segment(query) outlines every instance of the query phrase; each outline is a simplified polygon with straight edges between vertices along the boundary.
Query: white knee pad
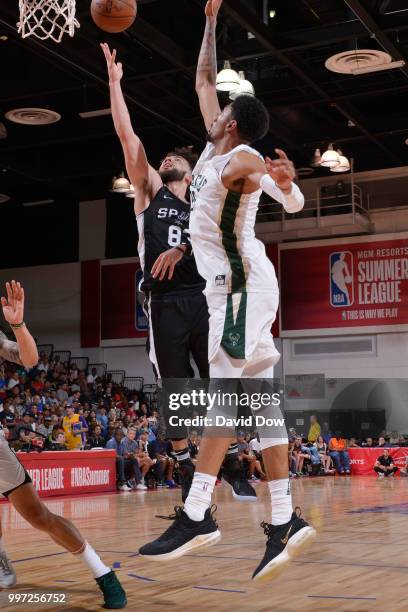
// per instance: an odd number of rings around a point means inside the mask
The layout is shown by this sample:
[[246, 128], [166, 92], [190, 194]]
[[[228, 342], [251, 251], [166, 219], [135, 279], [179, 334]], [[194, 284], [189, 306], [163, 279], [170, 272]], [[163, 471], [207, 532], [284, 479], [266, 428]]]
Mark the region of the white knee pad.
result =
[[288, 441], [289, 442], [287, 437], [281, 437], [279, 438], [260, 438], [260, 444], [261, 450], [265, 450], [271, 447], [275, 446], [288, 445]]

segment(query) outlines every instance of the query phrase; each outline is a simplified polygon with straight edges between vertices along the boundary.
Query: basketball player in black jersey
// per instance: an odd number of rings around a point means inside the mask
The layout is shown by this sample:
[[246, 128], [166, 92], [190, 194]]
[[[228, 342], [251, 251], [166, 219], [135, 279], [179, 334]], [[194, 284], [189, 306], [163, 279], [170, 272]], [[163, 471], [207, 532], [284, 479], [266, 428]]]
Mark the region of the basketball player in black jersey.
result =
[[[192, 180], [192, 172], [196, 159], [188, 149], [179, 149], [166, 155], [157, 171], [149, 164], [143, 144], [134, 132], [121, 88], [120, 82], [123, 75], [122, 64], [116, 61], [116, 51], [111, 52], [107, 44], [102, 44], [108, 70], [112, 114], [116, 131], [122, 144], [128, 174], [135, 191], [134, 209], [139, 233], [139, 254], [143, 277], [141, 288], [146, 294], [149, 319], [149, 355], [158, 379], [191, 378], [193, 374], [190, 359], [191, 354], [202, 379], [209, 379], [208, 350], [208, 308], [204, 294], [205, 282], [198, 273], [189, 243], [188, 234], [190, 206], [186, 197]], [[237, 444], [231, 446], [226, 457], [224, 477], [231, 486], [235, 499], [257, 501], [256, 493], [241, 473], [241, 466], [238, 456]], [[179, 464], [182, 477], [182, 498], [186, 498], [194, 471], [187, 444], [187, 432], [180, 429], [180, 438], [172, 440], [175, 457]]]

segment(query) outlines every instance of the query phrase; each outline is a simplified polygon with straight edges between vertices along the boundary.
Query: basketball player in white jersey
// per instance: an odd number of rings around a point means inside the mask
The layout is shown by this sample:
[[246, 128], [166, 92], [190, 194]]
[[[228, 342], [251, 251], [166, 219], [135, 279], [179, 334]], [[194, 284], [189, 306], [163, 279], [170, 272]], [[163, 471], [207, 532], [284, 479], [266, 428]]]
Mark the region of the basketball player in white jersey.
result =
[[[206, 27], [197, 70], [196, 88], [209, 142], [193, 173], [190, 233], [198, 269], [207, 282], [205, 292], [210, 314], [209, 349], [210, 379], [273, 379], [273, 367], [279, 359], [271, 334], [271, 327], [276, 315], [279, 299], [277, 280], [273, 266], [266, 254], [264, 245], [256, 239], [254, 229], [259, 200], [262, 190], [281, 202], [287, 212], [297, 212], [303, 208], [304, 199], [299, 189], [293, 182], [295, 175], [294, 167], [283, 151], [277, 150], [279, 160], [265, 160], [249, 145], [265, 136], [269, 128], [269, 115], [263, 104], [253, 96], [240, 96], [221, 112], [216, 91], [216, 76], [217, 72], [215, 35], [216, 19], [222, 0], [209, 0], [206, 6]], [[254, 572], [253, 580], [261, 580], [276, 576], [297, 553], [315, 537], [315, 531], [292, 508], [287, 462], [288, 442], [286, 428], [282, 426], [270, 431], [260, 431], [260, 441], [272, 503], [272, 520], [261, 524], [268, 538], [264, 557]], [[216, 543], [221, 534], [211, 512], [211, 498], [220, 464], [231, 439], [211, 436], [207, 432], [202, 439], [194, 479], [183, 510], [177, 507], [173, 525], [154, 542], [147, 544], [140, 549], [141, 555], [158, 560], [174, 559], [194, 549]], [[283, 415], [275, 409], [274, 416]]]
[[[5, 432], [0, 423], [0, 494], [6, 497], [20, 515], [33, 527], [46, 533], [59, 545], [85, 563], [95, 579], [104, 596], [104, 607], [108, 609], [124, 608], [127, 602], [125, 593], [113, 571], [105, 565], [94, 550], [70, 521], [49, 511], [47, 507], [40, 499], [27, 472], [7, 443]], [[4, 334], [0, 332], [0, 357], [28, 368], [34, 367], [38, 362], [38, 351], [34, 340], [24, 322], [24, 291], [20, 284], [14, 281], [6, 284], [8, 298], [2, 297], [1, 302], [4, 316], [14, 333], [17, 342], [9, 341]], [[0, 525], [0, 589], [13, 587], [16, 582], [16, 575], [5, 550]]]

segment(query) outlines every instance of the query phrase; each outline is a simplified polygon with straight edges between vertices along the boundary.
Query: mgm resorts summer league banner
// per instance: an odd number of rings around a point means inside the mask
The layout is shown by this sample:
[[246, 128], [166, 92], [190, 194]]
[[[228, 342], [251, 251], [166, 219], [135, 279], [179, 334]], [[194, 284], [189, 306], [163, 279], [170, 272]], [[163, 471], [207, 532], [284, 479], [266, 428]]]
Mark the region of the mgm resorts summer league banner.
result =
[[408, 329], [408, 233], [393, 234], [317, 241], [310, 243], [285, 244], [280, 246], [281, 294], [281, 334], [288, 336], [295, 336], [304, 331], [321, 333], [340, 329], [346, 333], [400, 331]]

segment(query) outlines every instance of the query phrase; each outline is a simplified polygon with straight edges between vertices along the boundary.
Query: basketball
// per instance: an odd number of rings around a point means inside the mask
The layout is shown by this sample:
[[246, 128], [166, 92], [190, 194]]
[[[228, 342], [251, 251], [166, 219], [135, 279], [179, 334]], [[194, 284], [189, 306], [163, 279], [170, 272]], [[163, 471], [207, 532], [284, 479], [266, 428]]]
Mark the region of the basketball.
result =
[[136, 0], [92, 0], [91, 7], [91, 15], [96, 25], [105, 32], [114, 33], [119, 33], [124, 31], [132, 25], [137, 15], [137, 7]]

